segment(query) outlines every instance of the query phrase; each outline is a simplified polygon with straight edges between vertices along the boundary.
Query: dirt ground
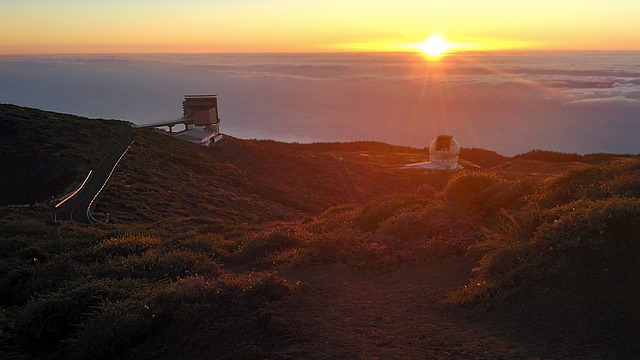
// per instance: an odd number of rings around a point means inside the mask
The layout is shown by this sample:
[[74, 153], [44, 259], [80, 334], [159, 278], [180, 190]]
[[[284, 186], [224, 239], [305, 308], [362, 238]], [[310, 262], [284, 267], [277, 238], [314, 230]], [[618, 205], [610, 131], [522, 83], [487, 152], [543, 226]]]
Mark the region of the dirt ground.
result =
[[[465, 284], [471, 274], [472, 260], [452, 256], [429, 265], [399, 267], [382, 273], [371, 270], [350, 268], [340, 264], [318, 266], [295, 271], [287, 275], [291, 281], [300, 281], [299, 291], [273, 304], [271, 310], [271, 326], [284, 329], [285, 335], [273, 345], [268, 358], [277, 359], [577, 359], [640, 358], [640, 348], [635, 340], [637, 333], [626, 338], [622, 330], [608, 331], [606, 322], [588, 306], [580, 304], [579, 297], [569, 301], [565, 293], [559, 300], [552, 295], [534, 296], [532, 300], [503, 307], [456, 306], [447, 304], [442, 301], [448, 292]], [[551, 306], [547, 302], [564, 304], [557, 307]]]

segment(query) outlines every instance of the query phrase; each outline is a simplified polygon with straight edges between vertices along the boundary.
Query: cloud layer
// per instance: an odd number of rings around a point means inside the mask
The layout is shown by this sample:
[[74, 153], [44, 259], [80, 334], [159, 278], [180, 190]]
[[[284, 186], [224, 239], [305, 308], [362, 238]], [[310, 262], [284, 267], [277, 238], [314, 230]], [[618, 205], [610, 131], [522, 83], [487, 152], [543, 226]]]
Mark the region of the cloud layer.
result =
[[125, 119], [139, 124], [180, 117], [182, 95], [192, 93], [218, 93], [223, 131], [235, 136], [305, 142], [321, 141], [375, 140], [420, 147], [426, 146], [439, 133], [452, 133], [464, 147], [482, 147], [510, 155], [534, 149], [584, 153], [597, 152], [640, 153], [640, 53], [599, 53], [468, 54], [450, 57], [439, 63], [427, 62], [419, 56], [408, 54], [277, 54], [73, 56], [0, 57], [0, 102], [16, 104], [93, 117]]

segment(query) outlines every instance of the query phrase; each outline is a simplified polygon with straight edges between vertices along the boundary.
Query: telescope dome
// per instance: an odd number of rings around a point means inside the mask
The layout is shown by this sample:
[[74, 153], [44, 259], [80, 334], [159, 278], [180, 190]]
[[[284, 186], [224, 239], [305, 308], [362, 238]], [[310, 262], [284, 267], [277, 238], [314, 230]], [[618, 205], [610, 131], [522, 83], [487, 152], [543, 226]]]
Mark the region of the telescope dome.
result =
[[429, 169], [444, 170], [453, 170], [462, 168], [458, 164], [458, 159], [460, 148], [458, 143], [454, 137], [450, 135], [438, 135], [431, 143], [429, 147], [429, 161], [427, 162], [411, 164], [406, 165], [406, 167], [417, 167]]

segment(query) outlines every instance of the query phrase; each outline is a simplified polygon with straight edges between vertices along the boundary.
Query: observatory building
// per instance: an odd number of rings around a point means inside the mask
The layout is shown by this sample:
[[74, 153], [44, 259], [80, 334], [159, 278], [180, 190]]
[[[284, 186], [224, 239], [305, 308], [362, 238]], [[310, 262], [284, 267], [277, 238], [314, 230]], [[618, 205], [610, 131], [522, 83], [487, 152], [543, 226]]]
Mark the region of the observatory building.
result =
[[[185, 95], [182, 105], [183, 111], [183, 117], [179, 119], [141, 125], [138, 127], [168, 127], [168, 134], [186, 141], [207, 146], [218, 141], [223, 137], [220, 131], [220, 120], [218, 116], [218, 104], [216, 95]], [[184, 130], [174, 132], [173, 127], [177, 125], [184, 125]]]
[[458, 142], [450, 135], [438, 135], [431, 143], [429, 147], [429, 161], [420, 163], [408, 164], [404, 167], [411, 168], [418, 168], [442, 170], [454, 170], [463, 168], [458, 163], [459, 150], [460, 150]]

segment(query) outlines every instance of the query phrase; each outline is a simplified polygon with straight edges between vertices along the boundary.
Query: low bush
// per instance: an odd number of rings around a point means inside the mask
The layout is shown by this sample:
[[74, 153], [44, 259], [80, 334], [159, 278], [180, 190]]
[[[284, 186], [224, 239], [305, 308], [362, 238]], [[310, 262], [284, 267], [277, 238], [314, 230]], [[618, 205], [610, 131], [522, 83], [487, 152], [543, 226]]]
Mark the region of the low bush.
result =
[[27, 247], [20, 250], [16, 255], [16, 257], [25, 262], [30, 264], [37, 263], [46, 263], [49, 259], [51, 255], [47, 252], [38, 247]]
[[36, 262], [26, 265], [19, 266], [12, 269], [0, 277], [0, 304], [5, 305], [20, 305], [24, 303], [32, 296], [37, 293], [46, 293], [58, 289], [64, 282], [74, 278], [81, 270], [78, 265], [61, 257], [58, 257], [43, 264]]
[[640, 163], [636, 161], [637, 162], [630, 162], [626, 164], [614, 167], [613, 175], [607, 183], [610, 193], [615, 196], [640, 198]]
[[584, 169], [571, 171], [554, 179], [548, 180], [544, 187], [533, 200], [541, 206], [548, 207], [560, 206], [578, 200], [594, 200], [605, 199], [613, 196], [640, 197], [640, 164], [636, 161], [627, 161], [627, 162], [593, 166]]
[[569, 255], [579, 258], [581, 262], [592, 263], [601, 263], [640, 260], [640, 236], [637, 232], [637, 225], [640, 221], [640, 201], [636, 198], [614, 198], [596, 201], [584, 200], [568, 204], [555, 212], [559, 219], [552, 222], [541, 225], [536, 232], [534, 241], [539, 244], [551, 255]]
[[530, 160], [550, 162], [560, 163], [565, 162], [585, 162], [585, 157], [581, 155], [574, 153], [564, 153], [552, 151], [547, 151], [535, 149], [522, 154], [515, 155], [513, 158], [515, 160]]
[[294, 224], [278, 224], [272, 228], [252, 235], [242, 244], [238, 251], [231, 259], [240, 262], [261, 262], [268, 258], [269, 255], [301, 246], [306, 243], [310, 242], [314, 236], [301, 226]]
[[431, 204], [432, 198], [423, 196], [413, 195], [396, 195], [386, 197], [369, 203], [362, 207], [359, 213], [354, 219], [355, 225], [365, 231], [374, 232], [382, 222], [392, 217], [403, 210], [410, 210], [414, 208], [420, 208]]
[[99, 243], [92, 248], [93, 252], [98, 256], [105, 257], [112, 256], [130, 256], [141, 255], [150, 249], [157, 248], [160, 244], [160, 240], [157, 238], [139, 234], [137, 235], [127, 235], [119, 237], [113, 237]]
[[330, 208], [310, 221], [305, 227], [312, 233], [320, 234], [333, 231], [340, 227], [344, 226], [351, 225], [360, 208], [358, 206], [349, 204], [350, 205], [343, 205]]
[[413, 211], [405, 210], [387, 219], [381, 223], [376, 233], [377, 239], [391, 251], [412, 249], [425, 242], [428, 237], [438, 230], [431, 227], [429, 216], [422, 211]]
[[89, 279], [79, 282], [66, 284], [58, 290], [35, 296], [18, 311], [12, 314], [10, 324], [10, 332], [18, 336], [12, 339], [21, 347], [33, 351], [36, 357], [42, 356], [52, 348], [59, 348], [62, 341], [74, 336], [78, 329], [77, 325], [97, 310], [95, 306], [105, 299], [119, 300], [131, 298], [141, 294], [147, 285], [131, 280], [116, 281], [104, 279]]
[[[569, 273], [576, 279], [591, 279], [589, 286], [608, 286], [608, 273], [618, 273], [615, 269], [635, 267], [640, 260], [640, 239], [635, 228], [640, 221], [640, 200], [636, 198], [622, 198], [614, 197], [601, 200], [580, 200], [551, 210], [525, 211], [516, 215], [505, 214], [499, 226], [491, 230], [485, 230], [486, 241], [481, 245], [488, 249], [476, 270], [477, 274], [465, 288], [453, 293], [451, 299], [455, 302], [471, 302], [487, 300], [503, 300], [519, 290], [536, 286], [549, 287], [565, 286], [581, 288], [580, 282], [575, 283], [567, 277]], [[624, 288], [633, 293], [638, 293], [637, 275], [615, 279]]]
[[384, 247], [385, 257], [390, 258], [398, 257], [398, 260], [423, 262], [431, 260], [436, 257], [442, 257], [453, 254], [460, 254], [465, 249], [478, 241], [480, 224], [475, 217], [451, 217], [448, 213], [444, 202], [434, 201], [431, 206], [403, 211], [383, 222], [375, 233], [377, 239]]
[[102, 300], [94, 307], [94, 311], [78, 326], [78, 334], [68, 341], [67, 357], [81, 359], [113, 359], [126, 353], [152, 335], [152, 331], [158, 322], [150, 311], [145, 306], [143, 301], [129, 298], [115, 301], [109, 300]]
[[[504, 179], [493, 173], [485, 172], [462, 172], [452, 178], [447, 185], [444, 191], [444, 195], [448, 203], [454, 217], [466, 216], [470, 214], [475, 214], [485, 217], [496, 215], [503, 208], [514, 208], [519, 206], [521, 202], [524, 202], [524, 196], [533, 191], [533, 187], [525, 181], [516, 181]], [[518, 199], [522, 199], [519, 203]]]
[[[235, 275], [225, 274], [215, 279], [197, 275], [184, 277], [174, 281], [147, 282], [143, 280], [91, 278], [66, 284], [61, 289], [33, 297], [26, 305], [8, 314], [0, 313], [0, 324], [8, 336], [0, 340], [0, 354], [16, 355], [20, 353], [27, 358], [55, 358], [86, 359], [137, 358], [155, 354], [161, 358], [172, 358], [184, 356], [186, 344], [189, 351], [194, 351], [193, 346], [203, 347], [210, 356], [216, 357], [242, 346], [244, 341], [256, 335], [261, 312], [265, 303], [276, 300], [288, 294], [295, 288], [286, 281], [272, 274], [262, 273], [254, 273], [247, 275]], [[229, 334], [229, 326], [234, 327], [235, 331]]]
[[212, 258], [220, 257], [226, 255], [231, 250], [235, 248], [236, 242], [230, 241], [226, 239], [221, 235], [206, 233], [197, 233], [183, 240], [170, 242], [165, 245], [170, 248], [201, 253], [203, 253]]
[[548, 180], [544, 187], [544, 190], [540, 192], [537, 199], [534, 199], [539, 205], [548, 208], [556, 206], [560, 206], [581, 199], [589, 199], [594, 200], [608, 197], [611, 193], [608, 188], [608, 181], [610, 181], [611, 173], [605, 166], [594, 166], [585, 169], [575, 170], [569, 172], [555, 179]]
[[31, 239], [22, 235], [16, 235], [8, 236], [2, 235], [4, 236], [0, 236], [0, 256], [5, 259], [12, 257], [17, 252], [24, 248], [32, 246]]
[[111, 277], [120, 279], [127, 278], [155, 280], [169, 279], [173, 279], [200, 274], [209, 277], [214, 277], [220, 274], [221, 270], [220, 265], [205, 254], [201, 253], [183, 250], [171, 250], [164, 252], [154, 249], [150, 249], [140, 255], [133, 255], [125, 257], [117, 257], [109, 260], [103, 265], [97, 265], [94, 269], [95, 273], [104, 277]]
[[314, 241], [310, 243], [298, 254], [307, 260], [304, 262], [309, 264], [328, 263], [342, 263], [350, 265], [361, 265], [376, 259], [378, 255], [382, 253], [382, 245], [378, 242], [374, 240], [373, 234], [360, 231], [350, 227], [344, 227], [317, 237]]

